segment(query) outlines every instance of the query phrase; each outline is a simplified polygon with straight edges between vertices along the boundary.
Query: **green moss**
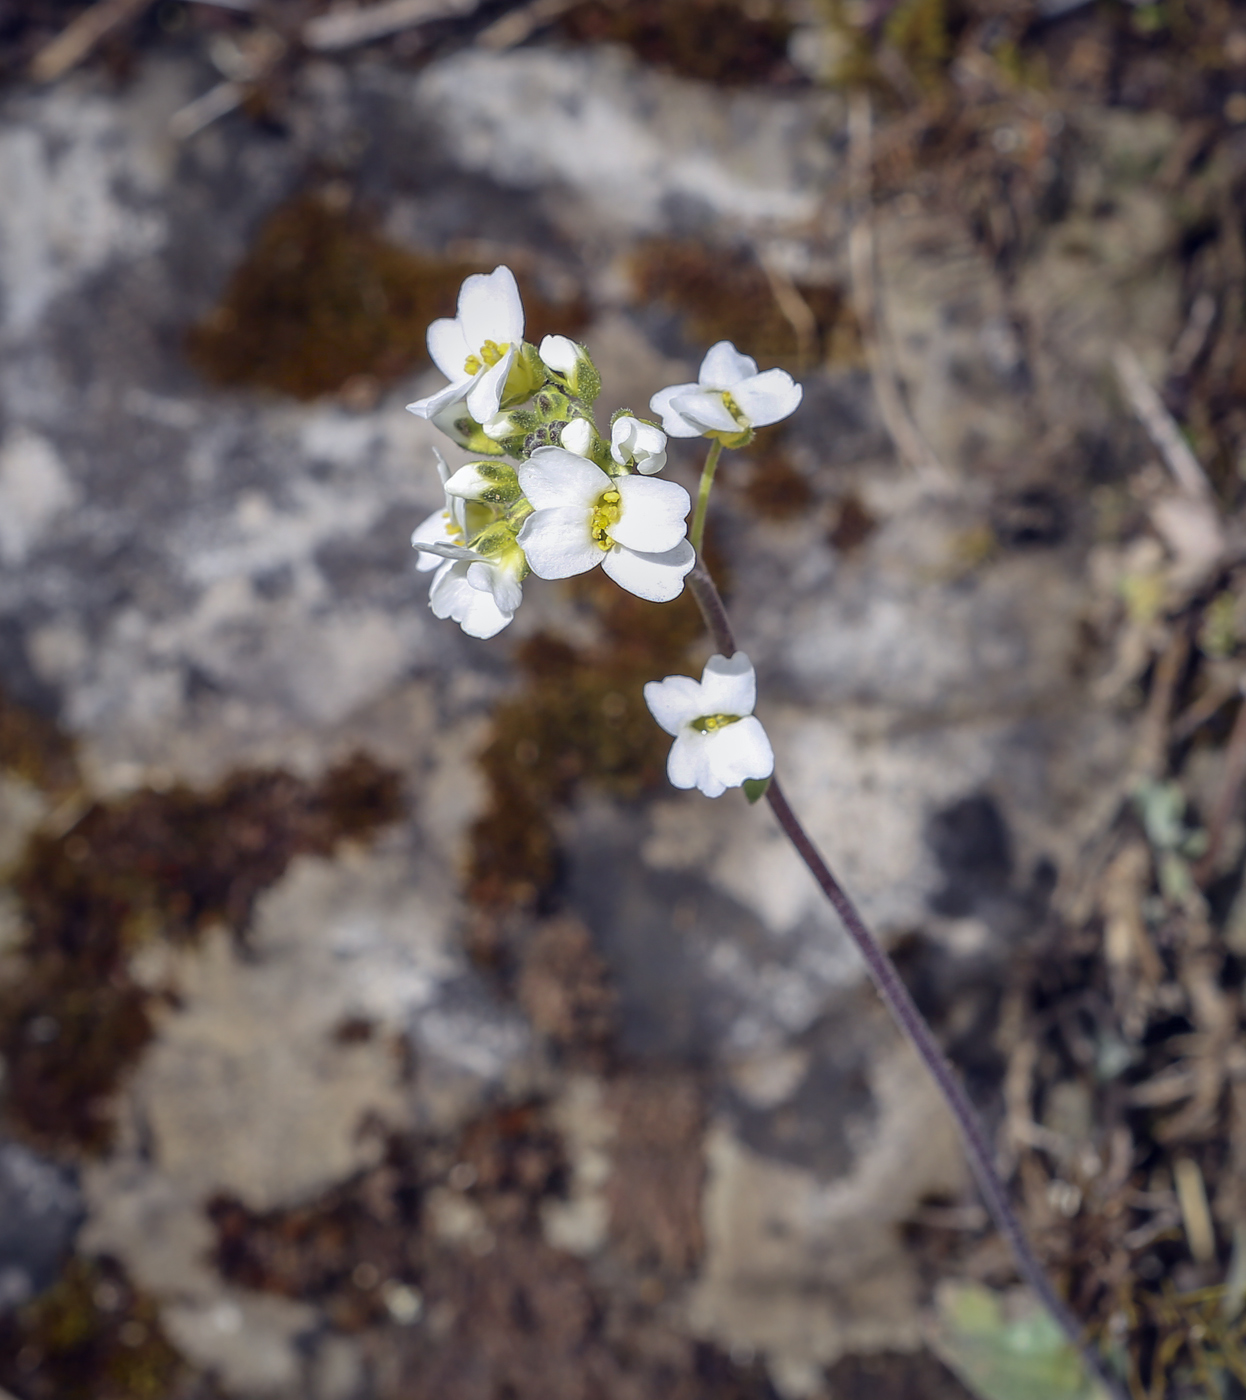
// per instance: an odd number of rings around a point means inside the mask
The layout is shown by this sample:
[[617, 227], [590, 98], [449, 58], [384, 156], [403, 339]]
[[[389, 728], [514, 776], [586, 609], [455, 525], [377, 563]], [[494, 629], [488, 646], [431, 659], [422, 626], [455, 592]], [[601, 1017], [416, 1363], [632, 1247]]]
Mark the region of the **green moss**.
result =
[[690, 342], [709, 345], [725, 338], [745, 347], [763, 366], [779, 365], [798, 372], [812, 363], [855, 359], [858, 341], [854, 319], [844, 294], [836, 287], [798, 285], [792, 290], [809, 310], [811, 336], [805, 344], [781, 307], [769, 277], [750, 252], [717, 249], [698, 242], [655, 239], [643, 243], [631, 258], [631, 271], [638, 302], [663, 305], [681, 314]]
[[[459, 285], [468, 274], [492, 270], [483, 263], [418, 254], [386, 241], [365, 216], [353, 211], [331, 192], [298, 196], [272, 213], [259, 231], [252, 249], [231, 277], [220, 304], [187, 338], [191, 362], [209, 381], [222, 386], [264, 388], [304, 400], [339, 390], [353, 381], [384, 385], [428, 363], [425, 338], [429, 322], [454, 313]], [[582, 301], [554, 306], [521, 276], [529, 339], [539, 340], [548, 330], [573, 335], [588, 315]]]
[[188, 1373], [186, 1364], [164, 1335], [154, 1303], [133, 1286], [118, 1265], [109, 1260], [72, 1259], [55, 1286], [0, 1324], [0, 1383], [27, 1400], [168, 1400]]
[[796, 76], [786, 57], [792, 26], [781, 4], [745, 5], [738, 0], [681, 0], [677, 5], [665, 0], [589, 0], [573, 6], [560, 21], [561, 32], [578, 43], [616, 42], [629, 46], [642, 60], [688, 77], [728, 85], [789, 80]]
[[523, 642], [515, 656], [522, 682], [518, 693], [495, 709], [493, 737], [480, 759], [489, 787], [489, 806], [473, 826], [467, 895], [477, 905], [494, 909], [530, 906], [551, 888], [558, 873], [558, 851], [551, 816], [571, 801], [583, 781], [622, 798], [633, 798], [663, 782], [669, 741], [649, 715], [642, 693], [644, 683], [674, 670], [688, 670], [688, 651], [703, 633], [701, 618], [689, 593], [663, 606], [642, 601], [595, 573], [574, 580], [575, 595], [598, 616], [603, 640], [596, 646], [580, 650], [544, 633]]
[[186, 941], [215, 921], [244, 932], [259, 894], [276, 881], [297, 854], [329, 854], [342, 839], [368, 836], [401, 813], [397, 776], [360, 754], [311, 784], [278, 770], [236, 773], [208, 794], [177, 786], [165, 792], [141, 791], [116, 802], [95, 804], [63, 835], [35, 835], [11, 881], [25, 921], [21, 976], [0, 988], [0, 1053], [8, 1066], [3, 1109], [9, 1124], [34, 1142], [102, 1149], [112, 1136], [107, 1097], [151, 1036], [150, 994], [129, 977], [129, 957], [144, 940], [157, 936]]

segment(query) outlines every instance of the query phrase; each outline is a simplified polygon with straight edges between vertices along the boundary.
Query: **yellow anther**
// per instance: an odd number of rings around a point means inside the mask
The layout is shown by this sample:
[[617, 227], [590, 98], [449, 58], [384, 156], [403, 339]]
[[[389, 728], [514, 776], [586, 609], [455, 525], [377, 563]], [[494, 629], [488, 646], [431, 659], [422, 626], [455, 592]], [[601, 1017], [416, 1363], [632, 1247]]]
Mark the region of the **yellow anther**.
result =
[[500, 362], [510, 347], [510, 342], [497, 343], [491, 340], [486, 340], [481, 347], [479, 354], [470, 354], [465, 361], [464, 368], [467, 374], [474, 376], [485, 366], [493, 366]]
[[461, 544], [464, 543], [465, 538], [462, 528], [457, 524], [449, 510], [442, 512], [446, 525], [446, 531], [451, 539]]
[[711, 733], [739, 720], [742, 716], [722, 714], [701, 716], [691, 721], [692, 727], [702, 733]]
[[609, 551], [615, 544], [609, 533], [610, 527], [618, 521], [621, 515], [621, 495], [617, 490], [609, 489], [601, 495], [590, 517], [590, 532], [594, 542], [604, 551]]

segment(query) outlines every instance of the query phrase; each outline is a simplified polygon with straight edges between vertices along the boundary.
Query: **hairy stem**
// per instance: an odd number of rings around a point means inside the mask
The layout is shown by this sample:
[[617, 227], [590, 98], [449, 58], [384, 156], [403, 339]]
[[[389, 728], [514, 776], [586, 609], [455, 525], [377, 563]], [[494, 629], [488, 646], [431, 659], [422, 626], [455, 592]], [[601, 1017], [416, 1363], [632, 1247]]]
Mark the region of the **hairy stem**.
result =
[[701, 552], [708, 502], [718, 461], [722, 451], [723, 445], [720, 439], [713, 439], [702, 472], [693, 522], [689, 536], [690, 543], [699, 556]]
[[[1128, 1400], [1123, 1390], [1106, 1369], [1096, 1349], [1086, 1340], [1078, 1320], [1056, 1292], [1039, 1261], [1008, 1198], [1007, 1190], [995, 1167], [986, 1131], [930, 1026], [913, 1001], [889, 955], [877, 941], [792, 810], [777, 781], [771, 780], [766, 796], [774, 816], [828, 900], [863, 957], [872, 980], [898, 1025], [921, 1057], [953, 1115], [985, 1205], [1012, 1252], [1018, 1271], [1058, 1322], [1082, 1356], [1087, 1367], [1114, 1400]], [[737, 649], [728, 614], [712, 579], [699, 557], [687, 580], [715, 644], [728, 657]]]

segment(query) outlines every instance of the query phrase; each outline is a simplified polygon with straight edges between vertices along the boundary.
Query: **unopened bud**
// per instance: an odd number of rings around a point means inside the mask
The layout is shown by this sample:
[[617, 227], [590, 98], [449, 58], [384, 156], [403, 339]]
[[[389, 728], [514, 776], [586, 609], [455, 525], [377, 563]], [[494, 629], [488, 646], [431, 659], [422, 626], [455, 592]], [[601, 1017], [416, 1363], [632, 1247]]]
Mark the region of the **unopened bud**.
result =
[[552, 376], [566, 384], [568, 391], [582, 402], [591, 404], [602, 390], [600, 376], [586, 348], [564, 336], [548, 335], [542, 339], [539, 351], [541, 361]]
[[611, 458], [620, 465], [633, 467], [642, 474], [651, 475], [661, 471], [667, 460], [667, 438], [665, 433], [655, 425], [626, 413], [616, 416], [611, 429]]
[[505, 463], [481, 461], [467, 464], [455, 472], [445, 483], [446, 494], [469, 501], [482, 502], [499, 506], [507, 506], [516, 501], [521, 493], [518, 478], [514, 469]]

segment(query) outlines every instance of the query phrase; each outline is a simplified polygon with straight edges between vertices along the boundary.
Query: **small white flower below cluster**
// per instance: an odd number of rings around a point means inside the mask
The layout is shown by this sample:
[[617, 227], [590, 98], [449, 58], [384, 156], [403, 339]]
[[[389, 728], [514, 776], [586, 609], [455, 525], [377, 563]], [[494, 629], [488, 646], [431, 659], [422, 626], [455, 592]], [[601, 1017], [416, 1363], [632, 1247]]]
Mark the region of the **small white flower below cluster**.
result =
[[720, 341], [709, 349], [700, 367], [697, 383], [675, 385], [657, 392], [650, 401], [650, 408], [661, 416], [663, 431], [674, 437], [716, 436], [728, 447], [744, 445], [758, 427], [769, 425], [789, 416], [799, 406], [803, 391], [784, 370], [774, 369], [759, 373], [756, 361], [738, 351], [730, 341]]
[[774, 767], [774, 755], [764, 728], [752, 713], [756, 702], [756, 674], [748, 657], [741, 651], [728, 658], [716, 653], [707, 662], [700, 682], [681, 674], [645, 684], [643, 696], [655, 720], [675, 741], [668, 756], [667, 773], [673, 786], [683, 789], [697, 788], [707, 796], [718, 797], [728, 788], [771, 777]]

